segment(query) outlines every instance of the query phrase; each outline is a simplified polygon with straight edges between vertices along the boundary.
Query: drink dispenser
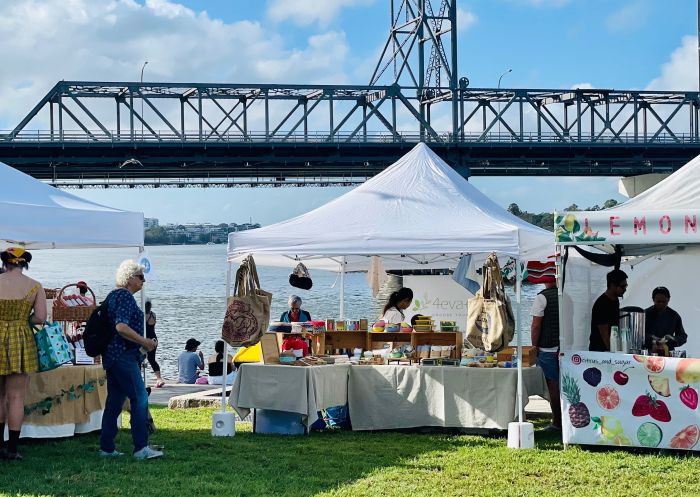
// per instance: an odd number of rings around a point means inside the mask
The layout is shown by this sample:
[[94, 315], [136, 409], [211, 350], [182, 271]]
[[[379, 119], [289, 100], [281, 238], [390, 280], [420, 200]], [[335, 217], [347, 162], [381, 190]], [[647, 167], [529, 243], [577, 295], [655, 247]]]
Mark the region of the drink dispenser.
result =
[[644, 348], [645, 336], [645, 310], [639, 307], [628, 306], [620, 309], [619, 328], [621, 333], [627, 333], [628, 344], [630, 349], [636, 353]]

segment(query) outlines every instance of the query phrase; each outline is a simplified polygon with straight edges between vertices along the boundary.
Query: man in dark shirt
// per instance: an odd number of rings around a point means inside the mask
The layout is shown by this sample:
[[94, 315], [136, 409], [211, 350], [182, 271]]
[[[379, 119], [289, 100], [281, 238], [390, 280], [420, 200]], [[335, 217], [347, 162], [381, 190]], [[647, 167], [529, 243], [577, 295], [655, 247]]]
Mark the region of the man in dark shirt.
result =
[[607, 289], [596, 301], [592, 309], [590, 341], [589, 351], [610, 351], [610, 332], [611, 326], [619, 326], [619, 298], [623, 296], [628, 285], [626, 272], [616, 269], [607, 274]]

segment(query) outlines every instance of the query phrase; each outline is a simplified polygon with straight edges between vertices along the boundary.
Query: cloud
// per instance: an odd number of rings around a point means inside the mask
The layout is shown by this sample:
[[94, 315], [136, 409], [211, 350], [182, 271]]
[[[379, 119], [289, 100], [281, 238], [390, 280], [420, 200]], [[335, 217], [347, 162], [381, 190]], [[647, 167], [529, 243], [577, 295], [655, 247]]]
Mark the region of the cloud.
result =
[[458, 31], [461, 32], [467, 31], [469, 29], [477, 22], [478, 18], [474, 13], [470, 12], [458, 7], [457, 10], [457, 21]]
[[668, 62], [664, 63], [661, 69], [661, 74], [647, 85], [647, 90], [662, 90], [681, 91], [696, 90], [698, 87], [698, 79], [697, 71], [698, 63], [697, 40], [697, 36], [684, 36], [680, 46], [673, 51]]
[[269, 0], [267, 10], [267, 17], [275, 22], [284, 22], [289, 21], [299, 26], [307, 26], [317, 23], [322, 26], [327, 26], [338, 17], [342, 9], [347, 7], [364, 6], [373, 4], [376, 0], [297, 0], [293, 1], [287, 0]]
[[147, 0], [142, 4], [132, 0], [115, 0], [108, 2], [85, 0], [17, 0], [10, 2], [0, 2], [0, 38], [4, 41], [0, 59], [0, 100], [3, 104], [0, 129], [14, 127], [58, 80], [138, 81], [143, 61], [149, 61], [144, 77], [145, 81], [237, 83], [345, 83], [348, 48], [344, 33], [336, 31], [318, 33], [308, 38], [305, 46], [287, 47], [282, 36], [258, 22], [250, 20], [227, 22], [209, 16], [206, 12], [192, 10], [172, 0]]
[[651, 13], [651, 7], [647, 1], [639, 1], [627, 5], [613, 12], [606, 18], [605, 23], [606, 28], [609, 32], [616, 33], [629, 33], [637, 30], [641, 28], [645, 25], [648, 18]]
[[576, 83], [572, 85], [571, 84], [571, 89], [592, 89], [594, 88], [592, 84], [587, 82], [583, 82], [581, 83]]

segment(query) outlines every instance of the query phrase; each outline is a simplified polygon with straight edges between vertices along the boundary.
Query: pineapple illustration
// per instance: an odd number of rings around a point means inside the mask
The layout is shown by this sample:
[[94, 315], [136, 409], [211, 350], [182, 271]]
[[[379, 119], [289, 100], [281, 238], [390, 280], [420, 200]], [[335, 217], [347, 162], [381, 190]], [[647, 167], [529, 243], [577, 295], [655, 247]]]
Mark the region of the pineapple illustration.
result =
[[562, 390], [570, 405], [568, 410], [571, 423], [575, 428], [582, 428], [588, 426], [591, 420], [589, 411], [586, 405], [580, 401], [580, 390], [575, 380], [571, 376], [563, 375]]

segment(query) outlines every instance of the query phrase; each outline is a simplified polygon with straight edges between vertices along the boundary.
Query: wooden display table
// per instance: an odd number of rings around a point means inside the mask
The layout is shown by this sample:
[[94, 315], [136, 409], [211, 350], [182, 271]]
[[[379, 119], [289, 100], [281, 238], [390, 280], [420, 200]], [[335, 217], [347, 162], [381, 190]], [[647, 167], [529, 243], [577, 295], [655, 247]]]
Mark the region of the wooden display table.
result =
[[[391, 343], [393, 348], [405, 344], [409, 344], [416, 348], [421, 345], [455, 346], [449, 357], [456, 359], [460, 357], [462, 344], [462, 332], [414, 332], [410, 333], [392, 332], [342, 331], [327, 332], [307, 335], [311, 343], [310, 351], [315, 355], [327, 354], [332, 355], [336, 349], [351, 349], [359, 348], [365, 350], [372, 350], [382, 348], [387, 343]], [[299, 337], [301, 334], [277, 333], [280, 350], [283, 339], [290, 336]]]
[[100, 429], [102, 415], [107, 395], [106, 376], [102, 366], [63, 366], [51, 371], [30, 374], [25, 404], [25, 418], [20, 437], [37, 438], [49, 438], [71, 436], [77, 433], [84, 433]]

